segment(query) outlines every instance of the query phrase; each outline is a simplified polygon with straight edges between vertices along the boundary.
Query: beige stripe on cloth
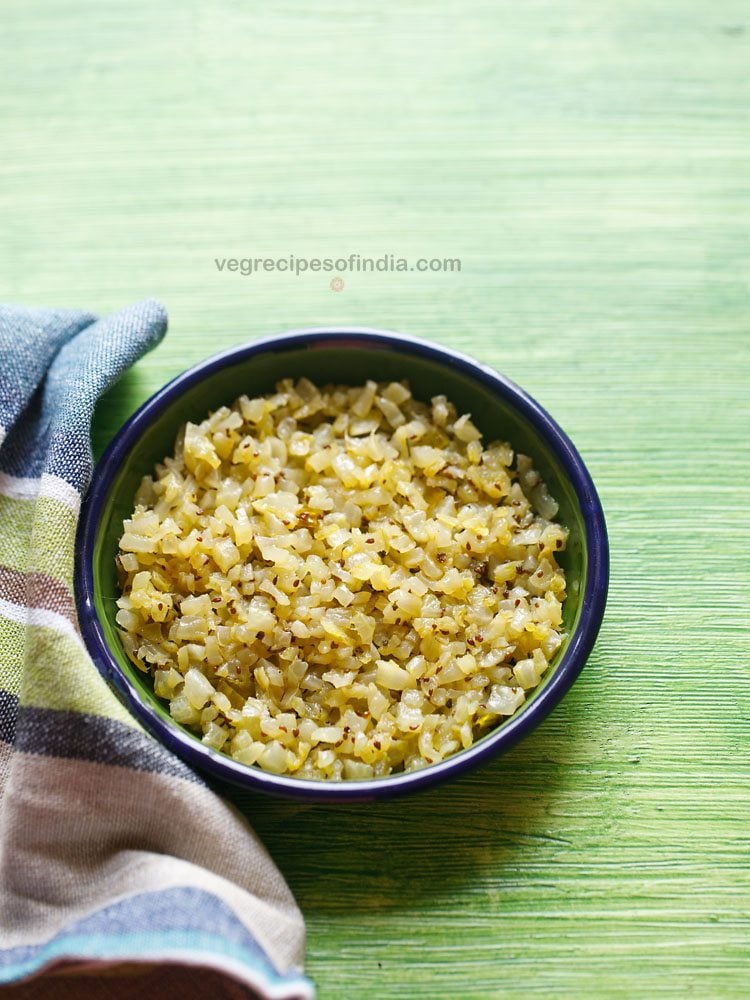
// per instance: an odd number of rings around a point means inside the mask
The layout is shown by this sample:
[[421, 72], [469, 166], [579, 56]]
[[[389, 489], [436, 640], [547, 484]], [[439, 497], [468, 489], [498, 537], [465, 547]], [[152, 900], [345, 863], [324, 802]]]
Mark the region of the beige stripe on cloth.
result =
[[0, 597], [12, 603], [52, 611], [76, 623], [76, 613], [73, 597], [66, 584], [45, 574], [36, 572], [24, 573], [16, 569], [0, 565]]
[[[0, 884], [3, 888], [0, 909], [0, 948], [39, 943], [108, 902], [136, 893], [189, 885], [212, 892], [229, 904], [258, 942], [282, 969], [301, 966], [305, 930], [293, 897], [267, 852], [233, 807], [219, 799], [203, 783], [182, 781], [157, 773], [142, 772], [138, 774], [139, 795], [132, 794], [133, 773], [129, 768], [16, 752], [0, 817]], [[78, 995], [88, 998], [90, 979]], [[200, 827], [195, 822], [196, 814], [203, 818]]]

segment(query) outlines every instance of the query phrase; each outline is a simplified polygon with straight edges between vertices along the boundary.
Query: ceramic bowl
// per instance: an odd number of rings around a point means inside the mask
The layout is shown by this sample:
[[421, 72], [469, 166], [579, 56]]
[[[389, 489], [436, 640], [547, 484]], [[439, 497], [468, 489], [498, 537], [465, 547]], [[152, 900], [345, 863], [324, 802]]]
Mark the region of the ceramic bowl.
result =
[[[169, 749], [203, 773], [245, 787], [302, 799], [341, 801], [378, 798], [420, 789], [454, 777], [512, 747], [546, 717], [578, 676], [594, 644], [604, 612], [608, 582], [608, 544], [603, 511], [591, 477], [571, 441], [540, 405], [513, 382], [477, 361], [445, 347], [390, 332], [356, 328], [301, 330], [261, 339], [214, 356], [178, 376], [147, 401], [122, 427], [97, 465], [82, 512], [77, 539], [76, 594], [81, 631], [94, 662], [134, 716]], [[130, 514], [138, 482], [172, 449], [179, 426], [188, 420], [199, 421], [210, 411], [244, 394], [251, 396], [270, 392], [280, 378], [302, 376], [321, 383], [363, 384], [365, 380], [409, 380], [414, 397], [426, 400], [441, 392], [454, 402], [460, 414], [468, 411], [488, 441], [501, 438], [531, 457], [560, 506], [558, 518], [569, 528], [569, 542], [560, 559], [567, 575], [568, 595], [564, 605], [564, 625], [568, 635], [546, 675], [515, 716], [497, 726], [468, 749], [416, 771], [362, 781], [327, 782], [277, 775], [240, 763], [204, 745], [199, 738], [172, 720], [165, 702], [155, 696], [151, 681], [130, 662], [119, 643], [115, 618], [118, 590], [115, 562], [123, 519]]]

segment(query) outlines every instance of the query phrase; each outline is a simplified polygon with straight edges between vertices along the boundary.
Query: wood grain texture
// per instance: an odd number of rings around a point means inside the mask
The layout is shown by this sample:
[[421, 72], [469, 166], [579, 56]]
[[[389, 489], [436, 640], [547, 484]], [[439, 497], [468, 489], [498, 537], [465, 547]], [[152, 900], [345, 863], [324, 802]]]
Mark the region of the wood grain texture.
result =
[[[554, 716], [512, 754], [453, 786], [389, 805], [359, 808], [300, 807], [247, 795], [239, 800], [291, 883], [309, 923], [308, 969], [324, 1000], [353, 998], [745, 997], [750, 969], [749, 751], [750, 693], [748, 502], [750, 411], [750, 27], [747, 4], [736, 0], [462, 2], [217, 4], [5, 0], [0, 38], [0, 280], [7, 300], [108, 310], [149, 294], [163, 299], [171, 315], [171, 334], [101, 402], [93, 430], [99, 451], [134, 407], [176, 372], [217, 349], [292, 326], [355, 323], [395, 328], [467, 350], [526, 386], [558, 419], [578, 444], [600, 489], [609, 522], [613, 557], [610, 603], [600, 640], [581, 679]], [[331, 292], [327, 275], [219, 274], [214, 257], [341, 254], [461, 257], [461, 274], [346, 274], [343, 292]]]

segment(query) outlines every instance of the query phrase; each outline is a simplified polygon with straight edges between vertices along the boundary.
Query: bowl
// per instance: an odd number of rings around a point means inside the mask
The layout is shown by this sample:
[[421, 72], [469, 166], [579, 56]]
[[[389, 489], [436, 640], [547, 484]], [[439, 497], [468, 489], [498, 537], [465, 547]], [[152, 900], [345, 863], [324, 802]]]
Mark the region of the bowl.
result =
[[[170, 750], [204, 774], [248, 788], [305, 800], [334, 801], [366, 800], [415, 791], [456, 776], [512, 747], [546, 717], [577, 678], [594, 644], [604, 612], [608, 582], [608, 546], [605, 519], [592, 479], [571, 441], [543, 408], [516, 384], [479, 362], [445, 347], [392, 332], [357, 328], [299, 330], [270, 337], [217, 354], [175, 378], [147, 401], [120, 429], [97, 465], [82, 510], [76, 542], [75, 590], [81, 631], [93, 661], [132, 714]], [[379, 381], [408, 379], [414, 396], [426, 400], [441, 392], [454, 402], [459, 413], [468, 412], [487, 440], [503, 439], [531, 457], [560, 506], [558, 518], [569, 530], [569, 543], [560, 557], [568, 582], [563, 618], [567, 636], [545, 676], [518, 712], [466, 749], [422, 769], [368, 780], [331, 782], [277, 775], [240, 763], [202, 743], [200, 738], [172, 720], [166, 704], [154, 694], [151, 679], [128, 660], [119, 640], [115, 619], [118, 590], [115, 563], [123, 520], [132, 512], [134, 495], [142, 477], [171, 452], [179, 426], [245, 394], [252, 396], [271, 391], [279, 378], [304, 376], [317, 383], [361, 384], [370, 377]]]

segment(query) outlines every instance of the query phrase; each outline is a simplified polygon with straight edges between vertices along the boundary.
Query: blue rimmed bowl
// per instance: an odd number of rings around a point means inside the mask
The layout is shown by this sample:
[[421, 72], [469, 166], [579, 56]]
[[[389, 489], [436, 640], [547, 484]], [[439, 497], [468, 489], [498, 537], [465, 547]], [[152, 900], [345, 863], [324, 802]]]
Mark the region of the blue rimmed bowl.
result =
[[[82, 511], [77, 539], [75, 588], [81, 632], [94, 662], [133, 715], [163, 744], [199, 771], [241, 786], [300, 799], [331, 801], [371, 799], [417, 790], [456, 776], [515, 745], [547, 716], [577, 678], [594, 644], [604, 613], [608, 583], [608, 545], [604, 513], [591, 477], [571, 441], [540, 405], [513, 382], [477, 361], [442, 346], [390, 332], [358, 328], [300, 330], [267, 338], [221, 353], [184, 372], [151, 397], [122, 427], [97, 465]], [[120, 643], [115, 618], [118, 589], [115, 561], [124, 518], [132, 512], [134, 495], [142, 477], [172, 451], [178, 428], [188, 420], [199, 421], [210, 411], [245, 394], [252, 396], [270, 392], [280, 378], [305, 376], [317, 383], [361, 384], [368, 379], [409, 381], [414, 397], [426, 400], [441, 392], [454, 402], [459, 412], [469, 412], [487, 440], [509, 440], [516, 450], [529, 454], [560, 506], [558, 518], [569, 530], [569, 543], [560, 557], [569, 585], [564, 608], [565, 639], [549, 671], [515, 716], [497, 726], [466, 750], [420, 770], [362, 781], [327, 782], [278, 775], [239, 763], [203, 744], [200, 738], [172, 720], [166, 703], [155, 695], [150, 679], [129, 661]]]

